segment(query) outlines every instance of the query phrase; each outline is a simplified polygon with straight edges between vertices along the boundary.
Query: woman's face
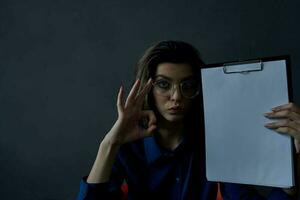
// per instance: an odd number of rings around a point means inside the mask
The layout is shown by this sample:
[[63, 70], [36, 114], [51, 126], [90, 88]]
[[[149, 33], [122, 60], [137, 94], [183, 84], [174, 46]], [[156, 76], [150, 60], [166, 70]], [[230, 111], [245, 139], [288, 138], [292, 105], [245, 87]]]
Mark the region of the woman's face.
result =
[[[153, 91], [154, 103], [158, 111], [164, 119], [170, 122], [181, 122], [184, 118], [190, 109], [192, 105], [193, 100], [188, 98], [184, 97], [180, 89], [180, 83], [182, 86], [192, 80], [195, 80], [194, 74], [191, 66], [187, 64], [182, 63], [178, 64], [166, 62], [167, 63], [162, 63], [157, 66], [156, 74], [155, 74]], [[170, 88], [164, 90], [164, 88]], [[163, 92], [158, 92], [162, 90]]]

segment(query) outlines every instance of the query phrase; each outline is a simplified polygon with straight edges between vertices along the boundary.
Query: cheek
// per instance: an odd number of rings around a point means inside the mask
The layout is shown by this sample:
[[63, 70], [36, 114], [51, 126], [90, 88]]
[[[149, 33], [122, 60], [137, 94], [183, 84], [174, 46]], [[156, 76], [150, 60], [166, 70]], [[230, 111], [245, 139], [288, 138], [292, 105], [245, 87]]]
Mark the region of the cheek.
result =
[[159, 111], [163, 108], [166, 102], [166, 98], [165, 97], [153, 95], [154, 103], [156, 107]]

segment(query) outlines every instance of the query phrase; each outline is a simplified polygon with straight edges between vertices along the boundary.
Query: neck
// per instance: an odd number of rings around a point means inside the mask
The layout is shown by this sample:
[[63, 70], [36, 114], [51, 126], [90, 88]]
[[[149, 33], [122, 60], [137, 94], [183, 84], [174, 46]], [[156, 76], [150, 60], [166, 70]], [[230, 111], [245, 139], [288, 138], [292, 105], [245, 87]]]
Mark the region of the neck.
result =
[[184, 130], [184, 123], [182, 122], [169, 122], [164, 119], [165, 120], [159, 120], [160, 122], [158, 125], [158, 133], [159, 133], [157, 137], [159, 144], [168, 149], [174, 150], [181, 142], [183, 138]]

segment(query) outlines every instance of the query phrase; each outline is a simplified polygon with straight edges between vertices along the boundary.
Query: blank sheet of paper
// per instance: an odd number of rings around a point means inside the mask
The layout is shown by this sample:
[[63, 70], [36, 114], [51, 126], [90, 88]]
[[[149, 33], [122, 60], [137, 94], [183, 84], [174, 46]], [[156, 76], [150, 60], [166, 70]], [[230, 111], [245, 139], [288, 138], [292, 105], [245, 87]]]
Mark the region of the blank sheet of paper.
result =
[[[272, 121], [264, 117], [263, 113], [268, 112], [274, 107], [289, 102], [288, 94], [287, 81], [286, 64], [285, 60], [263, 62], [263, 71], [255, 71], [247, 73], [224, 73], [223, 66], [211, 68], [202, 69], [202, 80], [205, 123], [206, 161], [206, 169], [207, 179], [211, 181], [215, 181], [281, 187], [289, 187], [294, 185], [293, 172], [293, 143], [290, 136], [279, 134], [272, 130], [266, 129], [263, 125]], [[236, 70], [255, 67], [261, 63], [251, 64], [247, 64], [233, 65], [231, 69]]]

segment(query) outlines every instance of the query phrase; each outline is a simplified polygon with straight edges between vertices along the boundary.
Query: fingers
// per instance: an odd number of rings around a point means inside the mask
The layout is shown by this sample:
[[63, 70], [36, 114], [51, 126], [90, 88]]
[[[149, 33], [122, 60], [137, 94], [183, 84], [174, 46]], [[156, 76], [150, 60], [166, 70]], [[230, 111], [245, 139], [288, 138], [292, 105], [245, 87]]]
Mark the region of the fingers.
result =
[[265, 127], [272, 129], [276, 129], [286, 127], [293, 129], [296, 131], [299, 131], [300, 130], [300, 126], [295, 122], [290, 120], [281, 120], [281, 121], [269, 123], [264, 125], [266, 126]]
[[117, 102], [117, 107], [119, 115], [124, 111], [124, 106], [123, 108], [124, 104], [123, 106], [124, 98], [124, 91], [123, 86], [121, 86], [118, 93]]
[[289, 127], [280, 127], [274, 130], [276, 131], [276, 132], [284, 134], [287, 134], [291, 136], [296, 139], [300, 139], [299, 133], [294, 129]]
[[290, 103], [282, 105], [272, 108], [272, 111], [276, 112], [280, 110], [288, 109], [299, 114], [300, 114], [300, 108], [293, 103], [291, 101]]
[[296, 105], [294, 103], [290, 102], [290, 103], [275, 107], [276, 108], [272, 108], [272, 112], [265, 113], [265, 116], [271, 119], [274, 119], [287, 118], [296, 122], [300, 124], [300, 108]]
[[152, 125], [155, 125], [156, 123], [156, 118], [154, 112], [151, 110], [146, 110], [142, 112], [142, 117], [146, 118], [148, 122], [147, 125], [148, 127]]
[[156, 125], [156, 118], [154, 112], [150, 110], [146, 110], [148, 111], [142, 111], [142, 118], [146, 119], [147, 121], [147, 125], [145, 127], [141, 127], [141, 137], [147, 137], [152, 135], [154, 130], [155, 130], [157, 126]]
[[150, 126], [146, 129], [141, 128], [140, 130], [140, 134], [139, 137], [142, 138], [149, 137], [153, 135], [155, 128], [156, 130], [156, 125], [152, 125]]
[[153, 136], [151, 135], [153, 135], [153, 131], [158, 127], [156, 125], [152, 125], [147, 128], [149, 129], [146, 129], [145, 134], [146, 132], [145, 137]]
[[[151, 90], [152, 84], [151, 78], [141, 89], [141, 84], [140, 80], [136, 80], [125, 102], [124, 101], [124, 90], [121, 86], [118, 93], [117, 104], [119, 119], [123, 120], [123, 124], [127, 124], [126, 126], [132, 128], [131, 135], [127, 138], [135, 139], [144, 137], [151, 136], [156, 128], [156, 119], [153, 111], [146, 111], [142, 110], [142, 105], [144, 101], [146, 94]], [[143, 118], [146, 119], [145, 123], [141, 123]]]
[[139, 89], [140, 85], [140, 81], [141, 80], [137, 79], [134, 84], [132, 88], [133, 89], [131, 89], [126, 101], [125, 106], [125, 107], [129, 106], [127, 105], [133, 103], [135, 99]]
[[271, 109], [273, 110], [264, 114], [266, 118], [273, 119], [282, 119], [278, 121], [266, 124], [265, 127], [268, 128], [272, 129], [277, 132], [290, 135], [296, 139], [300, 140], [300, 108], [293, 103], [288, 103]]
[[147, 82], [144, 87], [141, 91], [138, 96], [138, 98], [141, 97], [141, 98], [145, 97], [145, 95], [149, 92], [150, 92], [152, 85], [152, 79], [150, 78]]
[[147, 83], [146, 83], [144, 87], [141, 91], [137, 96], [136, 99], [138, 104], [141, 105], [142, 105], [146, 95], [150, 92], [152, 85], [152, 79], [150, 78]]
[[296, 121], [296, 122], [300, 123], [300, 114], [295, 112], [290, 109], [285, 109], [287, 108], [276, 111], [264, 113], [264, 115], [268, 118], [273, 119], [288, 118], [288, 119]]
[[277, 132], [290, 135], [296, 139], [300, 140], [300, 128], [299, 124], [293, 121], [289, 120], [282, 120], [280, 121], [266, 124], [265, 127], [268, 128], [275, 130]]
[[137, 92], [141, 89], [140, 88], [141, 83], [139, 79], [137, 80], [136, 81], [131, 90], [128, 96], [126, 101], [125, 106], [126, 108], [129, 105], [136, 105], [140, 106], [143, 102], [144, 99], [146, 95], [150, 91], [152, 86], [152, 82], [151, 78], [150, 78], [143, 88], [140, 93]]

